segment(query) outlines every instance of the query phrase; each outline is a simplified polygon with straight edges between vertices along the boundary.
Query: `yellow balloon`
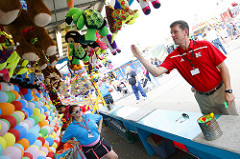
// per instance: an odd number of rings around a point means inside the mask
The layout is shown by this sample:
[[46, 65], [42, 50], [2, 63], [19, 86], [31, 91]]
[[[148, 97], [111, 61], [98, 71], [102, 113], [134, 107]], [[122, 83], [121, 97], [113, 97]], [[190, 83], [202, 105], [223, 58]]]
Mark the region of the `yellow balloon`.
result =
[[58, 146], [57, 143], [53, 142], [55, 143], [51, 146], [54, 147], [56, 150]]
[[46, 158], [46, 153], [43, 151], [39, 151], [43, 153]]
[[33, 108], [33, 114], [36, 115], [40, 114], [40, 109], [38, 108]]
[[3, 152], [5, 150], [7, 142], [6, 144], [6, 142], [5, 138], [4, 138], [0, 136], [0, 145], [2, 146]]
[[49, 136], [47, 135], [43, 138], [45, 139]]
[[32, 145], [28, 147], [36, 147], [39, 151], [39, 147], [35, 145]]
[[8, 147], [9, 146], [13, 146], [16, 141], [16, 140], [15, 136], [11, 133], [7, 132], [4, 136], [3, 134], [3, 137], [6, 141], [6, 146]]
[[35, 115], [39, 118], [39, 122], [45, 121], [43, 120], [46, 118], [44, 114], [39, 114]]

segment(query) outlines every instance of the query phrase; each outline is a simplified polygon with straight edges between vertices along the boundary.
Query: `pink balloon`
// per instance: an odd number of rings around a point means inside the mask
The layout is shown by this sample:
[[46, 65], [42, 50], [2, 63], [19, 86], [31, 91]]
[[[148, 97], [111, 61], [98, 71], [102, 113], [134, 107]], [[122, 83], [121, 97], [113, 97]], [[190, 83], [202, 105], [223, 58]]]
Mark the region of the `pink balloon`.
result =
[[4, 155], [8, 156], [12, 159], [21, 159], [22, 156], [22, 152], [21, 151], [18, 147], [14, 146], [8, 146], [10, 147], [5, 147], [7, 148], [3, 151], [2, 155]]
[[6, 133], [7, 133], [9, 129], [9, 125], [3, 120], [0, 120], [1, 129], [0, 130], [0, 136], [2, 136]]
[[22, 119], [22, 115], [18, 112], [14, 112], [12, 113], [17, 115], [18, 117], [19, 115], [20, 121], [24, 120]]
[[26, 123], [29, 125], [29, 129], [33, 127], [33, 123], [29, 120], [27, 119], [22, 121]]
[[41, 147], [40, 150], [41, 151], [45, 152], [45, 154], [48, 154], [49, 150], [45, 147]]

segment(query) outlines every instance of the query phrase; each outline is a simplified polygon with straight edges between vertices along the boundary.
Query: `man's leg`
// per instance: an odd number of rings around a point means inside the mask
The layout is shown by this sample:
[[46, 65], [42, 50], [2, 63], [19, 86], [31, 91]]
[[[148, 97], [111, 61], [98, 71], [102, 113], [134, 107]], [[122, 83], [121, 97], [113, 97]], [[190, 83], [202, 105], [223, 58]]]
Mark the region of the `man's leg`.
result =
[[224, 84], [222, 87], [213, 94], [209, 96], [203, 95], [196, 93], [195, 92], [195, 97], [198, 103], [203, 114], [208, 114], [212, 112], [215, 114], [224, 115], [238, 115], [238, 113], [236, 110], [235, 103], [234, 103], [230, 106], [227, 107], [229, 108], [226, 108], [224, 103], [226, 102], [225, 99], [225, 89]]
[[142, 87], [139, 81], [138, 83], [138, 89], [143, 97], [147, 97], [147, 96]]
[[218, 37], [216, 40], [218, 44], [224, 53], [224, 54], [228, 54], [227, 53], [224, 47]]
[[139, 100], [138, 87], [137, 89], [136, 85], [132, 85], [132, 89], [134, 94], [135, 94], [136, 100]]

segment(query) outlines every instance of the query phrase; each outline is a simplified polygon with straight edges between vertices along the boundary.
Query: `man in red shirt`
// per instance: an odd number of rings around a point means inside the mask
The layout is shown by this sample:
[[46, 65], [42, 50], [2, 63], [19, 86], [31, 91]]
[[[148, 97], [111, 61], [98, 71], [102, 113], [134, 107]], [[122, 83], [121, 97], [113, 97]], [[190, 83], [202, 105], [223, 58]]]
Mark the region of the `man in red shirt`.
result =
[[[188, 24], [184, 21], [175, 21], [170, 25], [171, 31], [171, 35], [176, 45], [179, 45], [173, 52], [168, 55], [162, 64], [158, 68], [150, 64], [141, 54], [140, 50], [134, 45], [131, 46], [132, 51], [134, 56], [139, 60], [150, 73], [156, 77], [164, 73], [170, 73], [172, 69], [176, 68], [185, 80], [192, 86], [196, 89], [195, 97], [201, 109], [202, 113], [207, 114], [212, 112], [216, 114], [233, 115], [238, 115], [236, 109], [234, 100], [235, 98], [232, 92], [229, 72], [227, 67], [224, 61], [227, 57], [222, 53], [210, 43], [206, 41], [197, 41], [189, 40], [189, 28]], [[229, 107], [224, 106], [226, 101]]]

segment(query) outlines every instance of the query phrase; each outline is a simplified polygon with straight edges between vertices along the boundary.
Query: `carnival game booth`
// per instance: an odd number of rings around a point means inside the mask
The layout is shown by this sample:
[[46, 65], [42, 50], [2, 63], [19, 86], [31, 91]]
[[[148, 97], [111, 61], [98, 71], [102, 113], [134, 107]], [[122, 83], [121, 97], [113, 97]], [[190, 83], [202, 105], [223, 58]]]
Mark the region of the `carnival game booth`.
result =
[[189, 154], [189, 158], [199, 158], [203, 159], [207, 158], [232, 159], [240, 158], [240, 146], [239, 141], [240, 137], [238, 132], [240, 131], [239, 124], [240, 118], [239, 116], [225, 115], [221, 115], [211, 116], [216, 120], [211, 120], [207, 117], [200, 113], [186, 112], [163, 110], [154, 108], [150, 109], [147, 107], [139, 108], [141, 107], [134, 107], [120, 106], [110, 111], [102, 110], [98, 110], [104, 117], [105, 123], [124, 138], [131, 143], [131, 138], [127, 132], [133, 132], [138, 135], [147, 152], [150, 156], [156, 153], [163, 158], [167, 158], [175, 153], [174, 147], [181, 149]]

